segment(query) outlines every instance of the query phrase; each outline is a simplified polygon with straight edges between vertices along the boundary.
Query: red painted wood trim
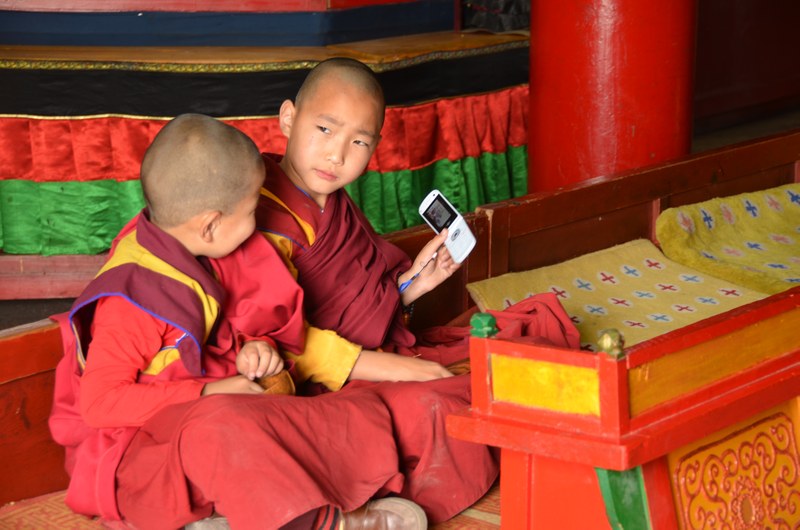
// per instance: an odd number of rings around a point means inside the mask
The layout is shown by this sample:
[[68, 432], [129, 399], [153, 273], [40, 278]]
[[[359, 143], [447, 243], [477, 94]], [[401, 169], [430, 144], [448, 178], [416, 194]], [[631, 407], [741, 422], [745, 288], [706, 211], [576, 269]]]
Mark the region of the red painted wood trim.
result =
[[671, 481], [667, 458], [662, 457], [642, 465], [642, 475], [645, 487], [652, 530], [673, 530], [678, 528], [678, 524], [673, 495], [671, 487]]
[[533, 491], [533, 456], [527, 453], [502, 448], [500, 462], [501, 466], [500, 479], [500, 494], [502, 528], [515, 529], [532, 529]]
[[655, 198], [650, 204], [650, 211], [648, 227], [649, 232], [648, 239], [658, 245], [656, 234], [656, 223], [657, 219], [661, 212], [665, 209], [662, 205], [662, 198]]
[[470, 373], [472, 392], [472, 407], [476, 412], [483, 413], [488, 413], [490, 410], [490, 404], [492, 399], [491, 392], [491, 380], [489, 374], [487, 340], [473, 337], [470, 337]]
[[[530, 407], [505, 402], [491, 401], [487, 411], [487, 416], [502, 418], [549, 427], [561, 429], [565, 432], [578, 432], [593, 435], [615, 437], [617, 433], [616, 429], [608, 428], [601, 424], [600, 417], [559, 412], [550, 410]], [[474, 406], [476, 412], [480, 412]]]
[[630, 457], [633, 448], [643, 444], [644, 440], [639, 436], [626, 436], [619, 442], [602, 437], [565, 431], [555, 428], [550, 428], [509, 419], [474, 414], [464, 411], [448, 415], [447, 420], [447, 433], [456, 438], [547, 457], [606, 469], [621, 470], [629, 469], [641, 463], [632, 461]]
[[48, 418], [52, 407], [55, 366], [63, 356], [60, 332], [56, 323], [49, 320], [37, 322], [0, 331], [0, 387], [4, 405], [0, 411], [0, 475], [14, 479], [4, 481], [0, 487], [0, 506], [6, 503], [64, 489], [69, 481], [64, 468], [64, 449], [56, 444], [51, 438], [48, 426]]
[[64, 448], [56, 444], [51, 438], [48, 426], [48, 419], [53, 399], [54, 371], [50, 370], [2, 384], [3, 406], [0, 410], [0, 475], [6, 479], [0, 486], [0, 505], [64, 489], [69, 481], [64, 465]]
[[[489, 221], [490, 230], [489, 247], [489, 277], [496, 276], [509, 272], [509, 265], [508, 263], [510, 246], [509, 221], [509, 212], [514, 208], [500, 208], [496, 209], [492, 208], [478, 207], [477, 212], [486, 216]], [[514, 207], [519, 203], [513, 202], [507, 205]]]
[[628, 377], [625, 358], [618, 360], [603, 352], [596, 354], [599, 361], [598, 371], [600, 378], [600, 406], [601, 414], [600, 421], [601, 429], [604, 434], [613, 436], [618, 438], [628, 432], [630, 423]]
[[487, 341], [486, 350], [491, 353], [516, 358], [521, 358], [564, 365], [597, 369], [598, 365], [598, 356], [592, 352], [578, 351], [571, 349], [542, 345], [518, 343], [516, 342], [492, 339], [475, 339]]
[[0, 363], [0, 384], [54, 369], [56, 365], [63, 355], [61, 338], [58, 326], [55, 322], [48, 320], [43, 320], [38, 322], [0, 331], [0, 355], [3, 359]]
[[77, 297], [99, 270], [106, 259], [106, 255], [72, 255], [50, 256], [0, 254], [0, 300], [25, 299], [69, 298]]

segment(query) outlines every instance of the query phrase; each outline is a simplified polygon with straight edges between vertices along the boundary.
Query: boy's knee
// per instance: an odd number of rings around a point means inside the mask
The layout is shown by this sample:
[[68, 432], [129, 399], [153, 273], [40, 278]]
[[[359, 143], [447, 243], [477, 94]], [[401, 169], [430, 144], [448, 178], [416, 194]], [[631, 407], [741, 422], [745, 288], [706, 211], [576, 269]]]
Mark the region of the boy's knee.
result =
[[264, 398], [260, 396], [248, 396], [232, 394], [220, 394], [202, 398], [197, 401], [181, 420], [181, 438], [202, 441], [215, 440], [219, 443], [224, 438], [231, 436], [235, 437], [236, 433], [252, 429], [257, 423], [257, 418], [267, 412], [259, 413], [253, 406], [253, 398]]
[[439, 385], [427, 383], [388, 383], [382, 391], [381, 395], [395, 416], [400, 415], [418, 417], [421, 422], [427, 417], [430, 421], [443, 420], [449, 414], [469, 406], [471, 401], [463, 392], [449, 388], [443, 388]]

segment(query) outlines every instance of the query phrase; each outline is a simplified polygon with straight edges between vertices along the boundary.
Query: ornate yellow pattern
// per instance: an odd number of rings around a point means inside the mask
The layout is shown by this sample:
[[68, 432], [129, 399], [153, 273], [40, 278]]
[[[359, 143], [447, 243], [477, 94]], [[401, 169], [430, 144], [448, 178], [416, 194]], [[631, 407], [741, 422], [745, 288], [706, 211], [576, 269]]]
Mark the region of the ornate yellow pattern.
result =
[[673, 468], [673, 490], [675, 494], [677, 515], [680, 527], [685, 530], [750, 530], [763, 529], [786, 530], [800, 528], [800, 461], [796, 441], [796, 428], [791, 417], [783, 412], [777, 412], [712, 442], [698, 447], [681, 457]]

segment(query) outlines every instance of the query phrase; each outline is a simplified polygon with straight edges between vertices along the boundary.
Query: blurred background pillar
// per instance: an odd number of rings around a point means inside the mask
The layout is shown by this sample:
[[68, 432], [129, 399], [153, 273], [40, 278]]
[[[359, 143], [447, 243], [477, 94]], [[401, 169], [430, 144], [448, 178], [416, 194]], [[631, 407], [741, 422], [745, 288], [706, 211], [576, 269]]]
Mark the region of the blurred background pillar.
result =
[[531, 0], [530, 91], [531, 100], [528, 149], [529, 169], [529, 192], [552, 190], [575, 182], [661, 162], [688, 154], [691, 146], [692, 100], [697, 5], [695, 0], [672, 0], [668, 2], [650, 2], [637, 0]]

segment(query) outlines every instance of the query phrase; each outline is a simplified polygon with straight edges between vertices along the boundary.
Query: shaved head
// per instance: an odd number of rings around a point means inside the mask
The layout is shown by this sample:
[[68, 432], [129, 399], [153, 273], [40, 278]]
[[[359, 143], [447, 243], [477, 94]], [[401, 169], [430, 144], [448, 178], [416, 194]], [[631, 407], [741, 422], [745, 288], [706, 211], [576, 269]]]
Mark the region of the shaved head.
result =
[[341, 57], [324, 60], [312, 69], [305, 79], [296, 96], [295, 105], [299, 109], [302, 105], [303, 99], [311, 97], [318, 87], [327, 80], [336, 77], [350, 85], [358, 88], [365, 93], [373, 97], [383, 110], [385, 103], [383, 90], [373, 71], [366, 65], [354, 59]]
[[231, 213], [240, 201], [252, 190], [257, 178], [263, 178], [264, 170], [263, 161], [257, 147], [249, 137], [237, 129], [208, 116], [197, 114], [184, 114], [175, 118], [162, 128], [148, 149], [142, 162], [140, 178], [145, 200], [149, 208], [152, 221], [163, 228], [177, 226], [200, 213], [217, 210], [227, 214]]

